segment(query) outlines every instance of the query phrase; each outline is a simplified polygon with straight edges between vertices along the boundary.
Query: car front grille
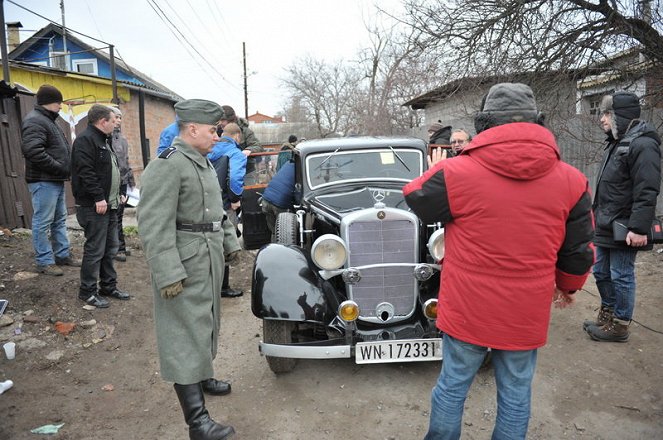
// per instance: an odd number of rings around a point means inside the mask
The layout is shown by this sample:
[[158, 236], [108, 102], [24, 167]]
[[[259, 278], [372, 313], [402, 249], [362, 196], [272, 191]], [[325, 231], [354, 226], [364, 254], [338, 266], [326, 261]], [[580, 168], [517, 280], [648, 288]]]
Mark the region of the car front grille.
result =
[[[377, 220], [374, 213], [366, 218], [359, 217], [347, 225], [347, 241], [349, 249], [348, 267], [355, 267], [393, 263], [404, 263], [411, 264], [417, 261], [417, 224], [415, 219], [400, 215], [389, 215], [383, 220]], [[380, 315], [376, 310], [381, 303], [390, 303], [393, 307], [393, 319], [408, 317], [413, 311], [417, 286], [411, 266], [396, 267], [395, 266], [361, 269], [361, 282], [349, 287], [350, 296], [359, 305], [361, 317], [381, 322]]]

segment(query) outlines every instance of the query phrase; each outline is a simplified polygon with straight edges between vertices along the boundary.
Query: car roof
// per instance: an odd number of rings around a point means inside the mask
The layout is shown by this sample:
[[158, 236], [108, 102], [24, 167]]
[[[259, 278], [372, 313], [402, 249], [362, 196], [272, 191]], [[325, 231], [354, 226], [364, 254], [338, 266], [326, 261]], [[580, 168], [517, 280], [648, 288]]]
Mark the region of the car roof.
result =
[[371, 136], [357, 136], [355, 137], [331, 138], [309, 140], [299, 143], [296, 148], [301, 156], [305, 156], [313, 153], [326, 152], [343, 151], [376, 148], [385, 148], [390, 146], [395, 148], [400, 147], [414, 148], [425, 151], [427, 146], [423, 140], [412, 137]]

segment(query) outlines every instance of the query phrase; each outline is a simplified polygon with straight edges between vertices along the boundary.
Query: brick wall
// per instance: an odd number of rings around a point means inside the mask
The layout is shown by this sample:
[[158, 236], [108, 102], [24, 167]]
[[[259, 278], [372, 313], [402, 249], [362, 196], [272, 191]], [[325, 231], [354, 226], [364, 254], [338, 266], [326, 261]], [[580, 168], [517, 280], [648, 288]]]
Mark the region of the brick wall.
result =
[[[129, 143], [129, 162], [136, 180], [136, 184], [140, 186], [140, 176], [143, 170], [143, 163], [140, 140], [139, 117], [139, 99], [138, 92], [131, 90], [131, 101], [120, 103], [120, 108], [123, 114], [122, 123], [122, 130]], [[154, 159], [159, 140], [159, 135], [163, 129], [174, 121], [175, 117], [173, 106], [173, 102], [146, 94], [144, 102], [145, 108], [145, 124], [146, 136], [149, 141], [150, 159]]]

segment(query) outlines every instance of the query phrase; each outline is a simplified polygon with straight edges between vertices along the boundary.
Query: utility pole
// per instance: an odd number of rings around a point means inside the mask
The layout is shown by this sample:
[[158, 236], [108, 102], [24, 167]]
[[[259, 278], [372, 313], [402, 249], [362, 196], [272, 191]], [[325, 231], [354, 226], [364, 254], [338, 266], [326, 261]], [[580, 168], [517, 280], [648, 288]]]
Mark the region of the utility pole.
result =
[[245, 42], [242, 43], [243, 49], [243, 68], [244, 90], [244, 95], [245, 115], [245, 119], [249, 120], [248, 119], [248, 95], [247, 80], [246, 57], [246, 51]]
[[5, 29], [4, 6], [4, 0], [0, 0], [0, 24], [2, 27], [0, 30], [0, 53], [2, 58], [3, 72], [3, 79], [9, 86], [10, 82], [10, 75], [8, 55], [6, 42]]
[[67, 43], [66, 34], [65, 17], [65, 13], [64, 0], [61, 0], [60, 3], [62, 19], [62, 31], [63, 43], [63, 47], [65, 66], [65, 71], [71, 71], [70, 66], [69, 59], [67, 53]]

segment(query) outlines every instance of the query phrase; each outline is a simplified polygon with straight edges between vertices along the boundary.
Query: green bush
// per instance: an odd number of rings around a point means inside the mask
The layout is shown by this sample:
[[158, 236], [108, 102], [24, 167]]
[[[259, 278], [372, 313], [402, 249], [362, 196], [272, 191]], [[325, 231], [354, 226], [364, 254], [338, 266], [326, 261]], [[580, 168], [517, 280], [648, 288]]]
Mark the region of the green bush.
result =
[[124, 226], [123, 229], [124, 235], [127, 236], [137, 236], [138, 234], [138, 230], [136, 226]]

